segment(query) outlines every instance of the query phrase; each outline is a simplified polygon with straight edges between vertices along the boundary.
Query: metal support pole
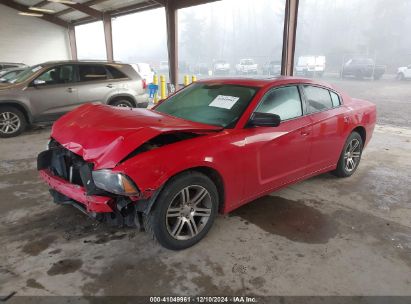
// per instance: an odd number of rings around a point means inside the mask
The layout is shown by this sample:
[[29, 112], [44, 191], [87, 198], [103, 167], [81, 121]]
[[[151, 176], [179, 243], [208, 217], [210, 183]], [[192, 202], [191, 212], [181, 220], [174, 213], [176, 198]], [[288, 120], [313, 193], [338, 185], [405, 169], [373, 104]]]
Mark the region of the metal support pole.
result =
[[166, 15], [168, 51], [169, 67], [169, 71], [170, 83], [174, 85], [176, 90], [178, 90], [178, 12], [176, 8], [174, 0], [168, 0], [165, 7]]
[[75, 30], [74, 26], [69, 26], [68, 30], [69, 40], [70, 49], [71, 57], [72, 60], [76, 60], [78, 59], [77, 54], [76, 38], [75, 34]]
[[281, 75], [289, 76], [293, 75], [294, 64], [295, 46], [297, 25], [298, 13], [299, 0], [286, 0], [285, 13], [284, 24], [283, 41], [282, 58], [281, 71]]
[[106, 51], [106, 56], [108, 61], [114, 61], [113, 50], [112, 30], [111, 17], [110, 15], [105, 14], [103, 17], [103, 22], [105, 39]]

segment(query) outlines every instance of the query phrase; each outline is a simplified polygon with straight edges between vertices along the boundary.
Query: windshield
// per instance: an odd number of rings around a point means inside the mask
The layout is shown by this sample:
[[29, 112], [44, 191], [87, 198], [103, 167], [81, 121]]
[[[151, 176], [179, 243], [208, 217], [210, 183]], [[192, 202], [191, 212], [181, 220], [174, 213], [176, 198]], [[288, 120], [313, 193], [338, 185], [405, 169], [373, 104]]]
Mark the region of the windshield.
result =
[[257, 90], [256, 88], [236, 85], [222, 84], [207, 84], [197, 83], [191, 85], [172, 96], [155, 108], [155, 111], [167, 114], [191, 121], [228, 128], [232, 128], [245, 110], [254, 96]]
[[23, 82], [28, 79], [35, 73], [41, 69], [44, 68], [40, 65], [35, 65], [37, 66], [33, 66], [25, 70], [20, 74], [18, 76], [13, 82], [15, 83], [19, 83]]

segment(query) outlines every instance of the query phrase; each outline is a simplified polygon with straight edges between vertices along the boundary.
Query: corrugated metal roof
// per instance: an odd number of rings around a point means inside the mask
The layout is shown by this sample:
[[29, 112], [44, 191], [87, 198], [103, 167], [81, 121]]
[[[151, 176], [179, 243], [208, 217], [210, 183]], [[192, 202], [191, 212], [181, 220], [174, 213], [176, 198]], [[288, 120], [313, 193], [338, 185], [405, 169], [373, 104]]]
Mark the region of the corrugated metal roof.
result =
[[[88, 15], [78, 10], [73, 9], [68, 5], [61, 3], [49, 2], [45, 0], [13, 0], [18, 4], [26, 6], [28, 11], [28, 7], [37, 7], [46, 9], [50, 9], [56, 11], [53, 13], [49, 13], [48, 15], [56, 17], [68, 22], [74, 23], [80, 20], [87, 19]], [[154, 4], [156, 2], [152, 0], [71, 0], [71, 1], [85, 5], [102, 12], [105, 12], [115, 10], [119, 10], [126, 7], [142, 3]], [[90, 21], [94, 21], [92, 17], [90, 17]]]

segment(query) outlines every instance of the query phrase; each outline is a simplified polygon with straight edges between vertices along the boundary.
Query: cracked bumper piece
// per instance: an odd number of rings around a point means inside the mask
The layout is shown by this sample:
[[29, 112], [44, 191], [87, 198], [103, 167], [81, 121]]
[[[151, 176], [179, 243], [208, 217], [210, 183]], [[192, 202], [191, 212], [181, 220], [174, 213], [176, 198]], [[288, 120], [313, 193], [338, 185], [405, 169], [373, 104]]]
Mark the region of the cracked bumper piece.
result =
[[42, 180], [43, 180], [54, 190], [83, 205], [88, 212], [104, 213], [113, 211], [109, 204], [111, 202], [112, 198], [104, 196], [87, 195], [84, 187], [78, 185], [72, 184], [62, 178], [56, 176], [51, 173], [49, 169], [39, 170], [39, 174]]

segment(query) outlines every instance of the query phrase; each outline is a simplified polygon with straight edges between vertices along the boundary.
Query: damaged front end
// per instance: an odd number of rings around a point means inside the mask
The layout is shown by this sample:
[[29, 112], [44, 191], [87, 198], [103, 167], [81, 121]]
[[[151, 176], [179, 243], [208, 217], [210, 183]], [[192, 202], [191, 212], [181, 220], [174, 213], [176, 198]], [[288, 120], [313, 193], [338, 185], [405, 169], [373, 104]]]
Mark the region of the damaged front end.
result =
[[123, 226], [136, 227], [140, 228], [142, 225], [142, 214], [150, 204], [150, 200], [142, 198], [136, 185], [126, 176], [120, 173], [111, 172], [111, 170], [101, 170], [93, 171], [94, 164], [85, 161], [78, 155], [65, 148], [53, 140], [49, 144], [49, 149], [40, 153], [37, 160], [37, 167], [41, 178], [51, 187], [50, 192], [56, 204], [73, 206], [85, 213], [96, 220], [108, 222], [111, 226]]
[[[129, 109], [115, 108], [103, 105], [86, 104], [66, 114], [54, 123], [52, 128], [51, 141], [47, 150], [38, 155], [38, 169], [41, 177], [50, 187], [55, 203], [72, 205], [96, 219], [108, 221], [111, 225], [126, 226], [141, 226], [142, 214], [148, 213], [161, 189], [160, 185], [142, 185], [143, 189], [139, 189], [132, 179], [118, 168], [139, 155], [169, 145], [221, 130], [221, 127], [202, 124], [189, 121], [145, 109]], [[142, 175], [150, 173], [141, 171]]]

